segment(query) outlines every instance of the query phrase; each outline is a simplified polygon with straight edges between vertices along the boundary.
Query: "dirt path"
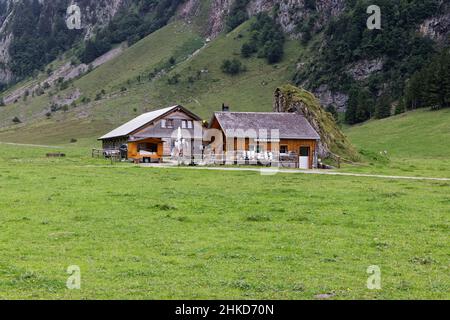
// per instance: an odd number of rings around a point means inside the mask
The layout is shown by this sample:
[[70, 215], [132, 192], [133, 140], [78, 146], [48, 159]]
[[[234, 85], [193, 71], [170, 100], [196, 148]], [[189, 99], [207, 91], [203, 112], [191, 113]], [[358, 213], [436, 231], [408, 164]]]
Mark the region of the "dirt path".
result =
[[32, 144], [28, 144], [14, 143], [0, 142], [0, 144], [6, 145], [17, 146], [30, 147], [47, 148], [58, 149], [62, 147], [54, 146], [42, 145]]

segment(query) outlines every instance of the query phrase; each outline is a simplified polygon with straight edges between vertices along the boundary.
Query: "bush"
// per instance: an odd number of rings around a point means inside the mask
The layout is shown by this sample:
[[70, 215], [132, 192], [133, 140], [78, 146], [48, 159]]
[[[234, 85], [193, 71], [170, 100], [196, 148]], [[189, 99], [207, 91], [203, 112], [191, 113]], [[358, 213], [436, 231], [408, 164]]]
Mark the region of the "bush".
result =
[[174, 85], [179, 83], [179, 80], [181, 76], [179, 75], [181, 74], [175, 74], [174, 76], [170, 77], [167, 81], [169, 85]]
[[326, 111], [330, 113], [333, 117], [336, 122], [338, 122], [339, 118], [339, 116], [335, 106], [334, 105], [330, 105], [326, 107]]
[[248, 58], [252, 56], [257, 50], [256, 45], [253, 43], [246, 43], [242, 46], [241, 51], [241, 56], [245, 58]]
[[281, 61], [282, 58], [284, 53], [283, 47], [278, 43], [273, 42], [268, 45], [266, 49], [266, 57], [269, 64], [273, 64], [278, 62]]
[[62, 82], [60, 86], [60, 90], [62, 91], [68, 89], [69, 85], [69, 81], [64, 81], [66, 82]]
[[22, 123], [22, 122], [17, 116], [13, 118], [12, 121], [13, 123], [18, 124]]
[[240, 73], [245, 72], [246, 70], [245, 66], [237, 59], [227, 60], [229, 59], [225, 60], [224, 60], [222, 64], [221, 69], [224, 73], [231, 75], [236, 75]]

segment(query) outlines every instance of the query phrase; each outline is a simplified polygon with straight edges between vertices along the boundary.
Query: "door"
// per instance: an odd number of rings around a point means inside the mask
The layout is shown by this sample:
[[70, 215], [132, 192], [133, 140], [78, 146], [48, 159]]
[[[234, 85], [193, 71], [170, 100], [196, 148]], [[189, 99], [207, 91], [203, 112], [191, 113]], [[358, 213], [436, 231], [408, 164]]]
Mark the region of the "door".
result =
[[300, 150], [299, 155], [300, 153], [299, 162], [299, 168], [302, 169], [309, 169], [310, 167], [309, 163], [310, 155], [310, 147], [301, 147]]

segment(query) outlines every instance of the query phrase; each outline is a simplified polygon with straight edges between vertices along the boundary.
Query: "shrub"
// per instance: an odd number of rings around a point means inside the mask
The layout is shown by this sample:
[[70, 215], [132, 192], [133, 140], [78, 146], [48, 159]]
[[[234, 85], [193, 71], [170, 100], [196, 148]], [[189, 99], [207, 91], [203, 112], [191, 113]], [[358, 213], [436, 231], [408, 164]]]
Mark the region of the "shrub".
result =
[[63, 91], [61, 90], [66, 90], [69, 86], [69, 81], [64, 81], [66, 82], [62, 82], [60, 86], [60, 90]]
[[221, 69], [224, 73], [231, 75], [236, 75], [240, 73], [245, 72], [246, 70], [245, 66], [237, 59], [227, 60], [229, 59], [225, 60], [224, 60], [222, 64]]
[[330, 113], [330, 115], [331, 113], [336, 122], [338, 122], [339, 118], [338, 113], [335, 106], [334, 105], [330, 105], [326, 107], [326, 111]]
[[22, 123], [22, 122], [17, 116], [13, 118], [12, 121], [13, 123], [18, 124]]
[[253, 43], [246, 43], [242, 46], [241, 51], [241, 56], [245, 58], [248, 58], [252, 56], [257, 50], [256, 45]]
[[169, 85], [174, 85], [179, 83], [180, 75], [181, 74], [175, 74], [175, 75], [169, 78], [168, 79], [167, 81]]

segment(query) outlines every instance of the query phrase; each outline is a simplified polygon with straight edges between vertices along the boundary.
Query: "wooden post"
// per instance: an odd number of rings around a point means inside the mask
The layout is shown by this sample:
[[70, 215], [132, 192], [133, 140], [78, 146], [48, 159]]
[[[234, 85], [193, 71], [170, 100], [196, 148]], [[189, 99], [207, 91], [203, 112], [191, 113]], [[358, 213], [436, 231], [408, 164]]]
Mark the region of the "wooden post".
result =
[[337, 158], [337, 166], [339, 170], [341, 167], [341, 158], [339, 155]]

